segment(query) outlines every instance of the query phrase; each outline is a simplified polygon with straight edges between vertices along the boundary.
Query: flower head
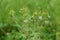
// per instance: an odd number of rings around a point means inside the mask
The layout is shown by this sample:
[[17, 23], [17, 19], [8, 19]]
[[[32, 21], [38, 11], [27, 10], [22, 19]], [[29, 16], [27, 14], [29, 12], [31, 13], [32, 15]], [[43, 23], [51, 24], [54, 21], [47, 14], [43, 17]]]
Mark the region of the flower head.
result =
[[48, 24], [50, 22], [47, 20], [46, 19], [45, 24]]
[[6, 33], [6, 35], [9, 35], [11, 33]]
[[39, 19], [42, 20], [42, 16], [39, 16]]
[[28, 21], [29, 20], [25, 19], [24, 22], [27, 23]]

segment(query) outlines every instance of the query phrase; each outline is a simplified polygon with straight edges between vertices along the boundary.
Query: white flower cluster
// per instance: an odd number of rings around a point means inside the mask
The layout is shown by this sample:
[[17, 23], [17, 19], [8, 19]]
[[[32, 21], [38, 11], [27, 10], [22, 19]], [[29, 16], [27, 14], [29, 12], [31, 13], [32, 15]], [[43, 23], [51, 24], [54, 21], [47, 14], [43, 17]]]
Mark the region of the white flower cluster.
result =
[[[49, 20], [45, 20], [43, 21], [45, 24], [49, 24], [51, 22]], [[30, 18], [26, 19], [22, 21], [26, 23], [30, 20], [33, 20]], [[43, 16], [39, 16], [38, 18], [40, 21], [44, 19], [44, 17]], [[50, 18], [52, 17], [48, 15], [47, 17]], [[34, 18], [34, 15], [30, 16], [33, 18]]]

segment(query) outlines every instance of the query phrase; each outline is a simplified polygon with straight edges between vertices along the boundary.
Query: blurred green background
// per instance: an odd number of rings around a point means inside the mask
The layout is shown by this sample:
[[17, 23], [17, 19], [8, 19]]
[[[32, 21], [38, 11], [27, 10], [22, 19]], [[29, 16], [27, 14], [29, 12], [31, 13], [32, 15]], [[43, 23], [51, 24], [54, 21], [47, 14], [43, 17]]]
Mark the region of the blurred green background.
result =
[[60, 0], [0, 0], [0, 40], [60, 40]]

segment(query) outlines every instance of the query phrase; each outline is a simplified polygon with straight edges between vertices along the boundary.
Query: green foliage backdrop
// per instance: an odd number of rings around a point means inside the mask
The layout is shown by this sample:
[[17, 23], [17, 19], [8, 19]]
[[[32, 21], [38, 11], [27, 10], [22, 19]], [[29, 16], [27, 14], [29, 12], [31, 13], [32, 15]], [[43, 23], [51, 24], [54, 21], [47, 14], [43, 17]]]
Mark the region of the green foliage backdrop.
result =
[[59, 37], [60, 33], [60, 17], [59, 19], [60, 15], [60, 0], [0, 0], [0, 40], [60, 40], [60, 35]]

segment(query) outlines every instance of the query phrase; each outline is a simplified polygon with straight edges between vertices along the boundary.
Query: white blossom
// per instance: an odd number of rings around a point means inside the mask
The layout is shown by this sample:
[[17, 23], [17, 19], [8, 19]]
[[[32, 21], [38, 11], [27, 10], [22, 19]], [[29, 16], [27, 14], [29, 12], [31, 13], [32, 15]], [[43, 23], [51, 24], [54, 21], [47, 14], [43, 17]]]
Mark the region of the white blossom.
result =
[[42, 20], [42, 16], [39, 16], [39, 19]]
[[11, 33], [6, 33], [6, 35], [9, 35]]
[[27, 23], [28, 21], [29, 20], [25, 19], [24, 22]]
[[50, 22], [47, 20], [46, 19], [45, 24], [48, 24]]

